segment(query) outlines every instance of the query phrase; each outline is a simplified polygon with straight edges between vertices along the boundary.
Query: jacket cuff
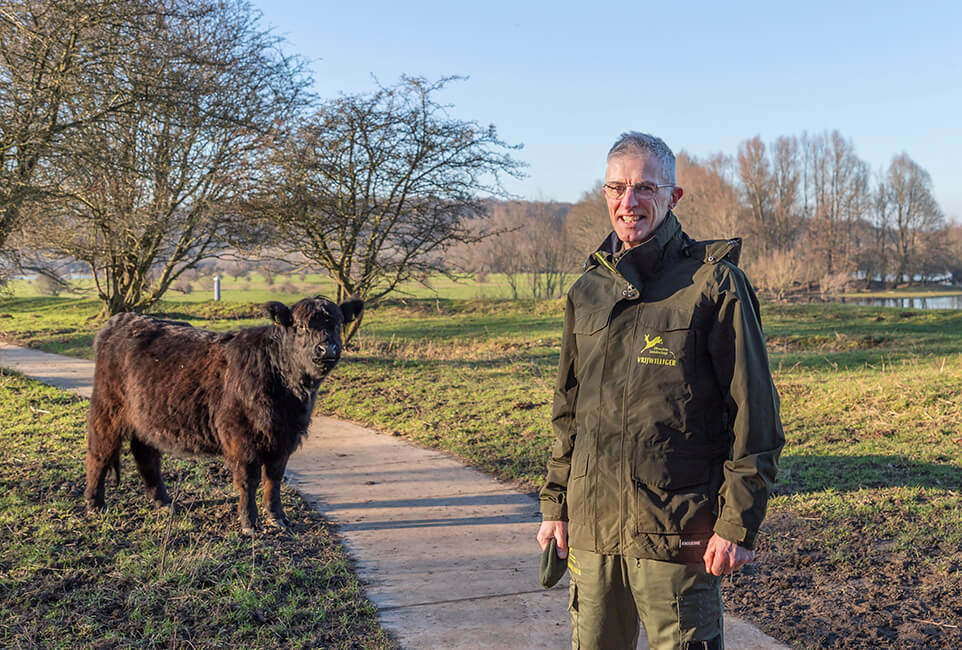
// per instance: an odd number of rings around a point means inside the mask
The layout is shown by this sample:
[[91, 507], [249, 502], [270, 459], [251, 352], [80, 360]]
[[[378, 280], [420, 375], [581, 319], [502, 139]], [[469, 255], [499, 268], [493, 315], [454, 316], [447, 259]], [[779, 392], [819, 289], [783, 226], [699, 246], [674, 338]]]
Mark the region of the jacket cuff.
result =
[[719, 518], [714, 525], [714, 532], [723, 538], [739, 545], [749, 550], [754, 550], [757, 533], [757, 531], [748, 529], [742, 526]]
[[566, 504], [560, 504], [548, 501], [542, 501], [540, 504], [540, 509], [543, 521], [568, 521]]

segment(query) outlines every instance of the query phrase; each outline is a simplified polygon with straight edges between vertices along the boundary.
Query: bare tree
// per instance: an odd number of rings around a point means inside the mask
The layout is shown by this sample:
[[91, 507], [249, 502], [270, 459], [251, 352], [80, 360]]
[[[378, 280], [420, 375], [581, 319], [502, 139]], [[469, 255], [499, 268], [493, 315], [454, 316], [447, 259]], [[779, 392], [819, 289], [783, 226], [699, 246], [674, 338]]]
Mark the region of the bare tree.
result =
[[782, 137], [776, 138], [773, 149], [772, 172], [773, 189], [772, 196], [772, 233], [769, 238], [774, 248], [783, 250], [789, 248], [794, 244], [801, 222], [801, 211], [799, 206], [801, 175], [801, 162], [798, 139], [794, 137]]
[[818, 253], [823, 273], [830, 275], [853, 267], [858, 250], [858, 225], [870, 212], [873, 199], [869, 184], [869, 166], [857, 156], [852, 142], [843, 138], [836, 130], [831, 133], [813, 136], [803, 135], [801, 142], [806, 166], [803, 184], [808, 193], [803, 202], [810, 215], [808, 245]]
[[952, 282], [957, 285], [962, 285], [962, 225], [953, 221], [945, 228], [944, 235], [947, 247], [950, 257], [946, 270], [951, 276]]
[[579, 256], [571, 247], [565, 223], [570, 204], [538, 201], [527, 203], [523, 244], [523, 257], [528, 276], [532, 297], [538, 300], [553, 298], [562, 295], [566, 275], [580, 262]]
[[[687, 233], [697, 239], [726, 238], [750, 234], [748, 212], [739, 198], [735, 183], [730, 179], [731, 159], [718, 154], [704, 162], [683, 151], [676, 156], [678, 184], [684, 188], [684, 194], [674, 211], [681, 221]], [[762, 250], [750, 252], [754, 255], [762, 255]]]
[[[56, 187], [36, 209], [43, 214], [28, 231], [26, 243], [45, 252], [73, 257], [89, 264], [105, 313], [145, 309], [158, 301], [180, 274], [227, 245], [235, 245], [250, 233], [235, 209], [241, 198], [258, 180], [257, 162], [277, 124], [285, 122], [296, 108], [305, 83], [295, 62], [277, 53], [278, 39], [259, 29], [249, 5], [239, 1], [177, 0], [164, 11], [129, 18], [124, 26], [141, 35], [141, 42], [115, 61], [114, 76], [138, 79], [147, 92], [107, 118], [78, 127], [70, 148], [53, 158], [48, 171]], [[160, 0], [157, 8], [168, 7]]]
[[[367, 94], [345, 96], [324, 103], [312, 120], [278, 150], [269, 172], [269, 190], [256, 205], [277, 229], [279, 245], [291, 252], [297, 251], [329, 272], [337, 285], [338, 301], [353, 294], [373, 304], [397, 288], [400, 283], [418, 275], [449, 269], [441, 253], [455, 242], [470, 241], [474, 235], [466, 223], [485, 212], [484, 196], [506, 196], [500, 180], [504, 174], [519, 177], [523, 165], [509, 154], [518, 148], [499, 140], [495, 127], [452, 118], [435, 97], [454, 77], [431, 82], [419, 77], [404, 77], [395, 85]], [[349, 339], [360, 325], [358, 318], [344, 334]]]
[[799, 205], [801, 172], [798, 138], [790, 137], [778, 137], [770, 149], [757, 136], [740, 144], [738, 152], [738, 172], [746, 202], [750, 206], [752, 218], [752, 233], [758, 236], [762, 255], [791, 247], [799, 229], [801, 218]]
[[488, 202], [485, 214], [480, 218], [471, 219], [467, 224], [472, 234], [467, 241], [456, 243], [450, 247], [448, 257], [459, 270], [484, 275], [496, 273], [504, 276], [514, 300], [519, 300], [526, 266], [524, 258], [525, 252], [526, 222], [527, 211], [525, 201], [492, 201]]
[[868, 224], [870, 231], [870, 241], [860, 256], [859, 268], [864, 274], [866, 286], [871, 286], [877, 280], [883, 289], [893, 268], [892, 261], [894, 257], [892, 214], [889, 189], [884, 172], [880, 170], [875, 176], [875, 188], [872, 193], [872, 202]]
[[13, 258], [16, 252], [7, 246], [7, 240], [21, 225], [24, 204], [46, 194], [50, 189], [49, 181], [42, 173], [51, 156], [63, 149], [66, 140], [78, 129], [130, 106], [133, 97], [144, 92], [136, 86], [138, 77], [126, 77], [115, 74], [117, 58], [137, 45], [141, 35], [136, 30], [119, 27], [156, 10], [145, 3], [132, 0], [0, 0], [0, 163], [0, 254]]
[[740, 143], [737, 156], [739, 175], [747, 204], [750, 206], [752, 218], [752, 230], [759, 235], [762, 250], [759, 252], [766, 253], [775, 249], [775, 230], [772, 226], [774, 209], [774, 184], [765, 145], [759, 136]]
[[604, 181], [598, 181], [592, 189], [584, 193], [580, 199], [569, 210], [566, 219], [565, 228], [570, 248], [577, 259], [584, 260], [601, 244], [605, 236], [611, 232], [611, 222], [602, 188]]
[[532, 201], [511, 200], [491, 203], [488, 218], [478, 225], [478, 232], [483, 235], [478, 241], [457, 246], [452, 252], [455, 258], [464, 261], [463, 270], [476, 273], [503, 273], [515, 301], [521, 297], [523, 286], [527, 284], [531, 297], [538, 300], [556, 297], [562, 293], [567, 275], [579, 268], [581, 255], [572, 248], [565, 221], [572, 204], [544, 200]]
[[942, 213], [932, 193], [930, 175], [904, 152], [894, 157], [888, 168], [886, 176], [887, 197], [895, 227], [897, 264], [896, 275], [899, 280], [904, 281], [910, 277], [913, 270], [919, 270], [922, 262], [917, 256], [920, 246], [920, 242], [924, 235], [940, 227], [944, 221]]

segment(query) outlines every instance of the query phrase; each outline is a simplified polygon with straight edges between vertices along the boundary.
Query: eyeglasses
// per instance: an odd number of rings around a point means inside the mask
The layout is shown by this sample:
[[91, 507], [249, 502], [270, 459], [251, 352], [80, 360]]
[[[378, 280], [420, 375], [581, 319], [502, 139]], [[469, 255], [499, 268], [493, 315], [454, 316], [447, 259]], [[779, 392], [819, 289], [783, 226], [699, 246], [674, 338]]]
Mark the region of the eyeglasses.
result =
[[603, 190], [607, 198], [621, 200], [630, 187], [638, 198], [646, 199], [651, 199], [660, 189], [668, 187], [675, 187], [675, 184], [658, 184], [647, 182], [643, 182], [631, 185], [623, 183], [604, 183]]

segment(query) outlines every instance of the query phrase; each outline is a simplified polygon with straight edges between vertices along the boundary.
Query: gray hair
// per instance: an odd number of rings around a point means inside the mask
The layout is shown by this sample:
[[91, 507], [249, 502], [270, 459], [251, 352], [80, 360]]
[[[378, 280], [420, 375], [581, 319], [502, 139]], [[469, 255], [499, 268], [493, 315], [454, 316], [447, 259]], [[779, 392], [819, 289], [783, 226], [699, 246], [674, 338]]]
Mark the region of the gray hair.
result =
[[662, 170], [665, 182], [676, 183], [675, 172], [676, 166], [675, 157], [672, 151], [662, 139], [652, 135], [635, 131], [630, 131], [621, 134], [608, 153], [607, 160], [623, 155], [639, 155], [644, 157], [653, 156], [662, 163]]

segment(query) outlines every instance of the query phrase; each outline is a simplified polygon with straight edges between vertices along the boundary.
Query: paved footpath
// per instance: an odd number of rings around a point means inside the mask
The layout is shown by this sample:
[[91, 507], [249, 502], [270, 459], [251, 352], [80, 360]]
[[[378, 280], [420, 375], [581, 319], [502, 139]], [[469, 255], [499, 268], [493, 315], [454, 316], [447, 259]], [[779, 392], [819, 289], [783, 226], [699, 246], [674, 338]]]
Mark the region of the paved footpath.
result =
[[[315, 417], [304, 445], [289, 461], [288, 483], [337, 526], [369, 596], [379, 609], [381, 623], [405, 648], [432, 650], [488, 648], [519, 650], [568, 647], [567, 578], [549, 591], [538, 584], [539, 555], [534, 536], [540, 519], [536, 501], [529, 495], [462, 464], [440, 452], [423, 449], [400, 438], [378, 434], [364, 427], [327, 417]], [[46, 383], [90, 396], [93, 370], [91, 362], [0, 344], [0, 364]], [[726, 646], [733, 650], [779, 650], [787, 648], [743, 620], [730, 615], [725, 618]], [[638, 648], [648, 647], [642, 637]]]

